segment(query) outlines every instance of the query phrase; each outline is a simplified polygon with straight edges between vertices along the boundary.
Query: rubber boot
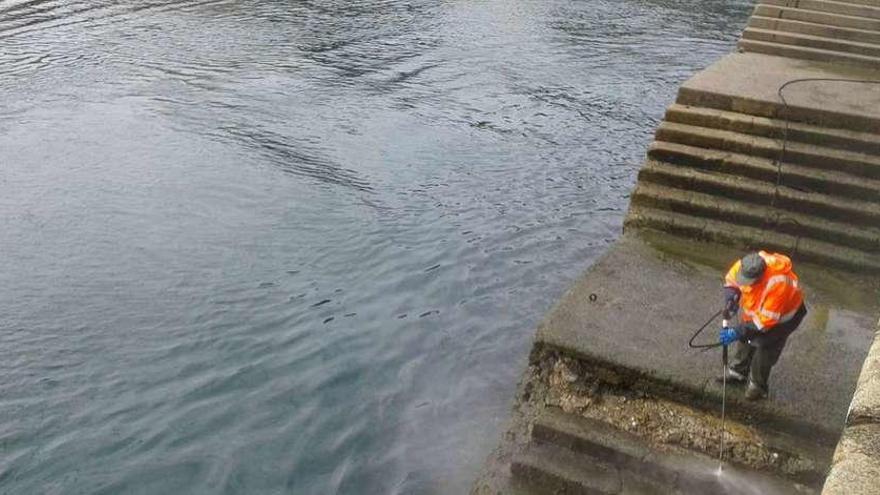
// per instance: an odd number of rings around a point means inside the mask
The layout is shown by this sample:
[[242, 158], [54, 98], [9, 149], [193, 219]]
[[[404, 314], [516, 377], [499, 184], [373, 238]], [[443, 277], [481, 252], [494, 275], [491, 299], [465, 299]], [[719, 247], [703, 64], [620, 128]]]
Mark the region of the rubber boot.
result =
[[[724, 375], [726, 375], [726, 382], [731, 385], [745, 385], [747, 381], [747, 377], [741, 374], [733, 369], [729, 367], [725, 369]], [[716, 378], [716, 382], [720, 384], [725, 382], [725, 376], [721, 376]]]
[[755, 401], [767, 398], [768, 394], [766, 391], [757, 385], [750, 381], [748, 384], [745, 394], [745, 398], [750, 401]]

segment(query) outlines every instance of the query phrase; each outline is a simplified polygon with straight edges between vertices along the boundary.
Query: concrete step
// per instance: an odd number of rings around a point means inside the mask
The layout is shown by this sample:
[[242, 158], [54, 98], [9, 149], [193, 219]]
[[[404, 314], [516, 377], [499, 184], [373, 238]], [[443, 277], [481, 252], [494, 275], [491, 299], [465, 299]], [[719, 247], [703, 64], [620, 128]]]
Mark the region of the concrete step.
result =
[[550, 445], [530, 445], [524, 452], [514, 455], [510, 467], [511, 474], [522, 492], [533, 494], [620, 495], [649, 495], [680, 494], [682, 493], [662, 486], [655, 486], [640, 479], [630, 473], [624, 474], [617, 467], [599, 462], [592, 458], [578, 454], [570, 450]]
[[835, 0], [843, 3], [850, 3], [856, 5], [868, 5], [872, 7], [880, 7], [880, 0]]
[[796, 259], [862, 273], [880, 274], [880, 263], [873, 257], [867, 257], [857, 252], [812, 239], [800, 239], [793, 236], [740, 225], [717, 219], [708, 219], [686, 215], [632, 203], [624, 224], [624, 230], [635, 229], [651, 229], [691, 239], [729, 244], [746, 249], [768, 249], [791, 253]]
[[753, 156], [660, 141], [656, 141], [649, 147], [648, 156], [660, 161], [691, 168], [725, 174], [763, 182], [773, 188], [778, 183], [783, 187], [802, 192], [810, 192], [833, 197], [854, 198], [870, 203], [877, 203], [880, 199], [880, 181], [862, 178], [839, 172], [819, 170], [787, 163], [778, 164], [772, 160]]
[[[880, 201], [879, 181], [861, 178], [838, 172], [824, 171], [786, 163], [780, 165], [772, 160], [753, 156], [659, 141], [655, 141], [649, 148], [648, 156], [653, 159], [683, 167], [729, 175], [743, 179], [751, 179], [765, 183], [765, 187], [775, 188], [777, 182], [781, 187], [801, 192], [844, 198], [854, 198], [869, 205]], [[866, 225], [874, 221], [866, 219]], [[864, 203], [857, 203], [861, 207]]]
[[[620, 469], [623, 475], [634, 472], [645, 483], [684, 493], [719, 493], [717, 473], [718, 459], [700, 453], [669, 445], [651, 445], [637, 435], [618, 429], [604, 421], [572, 415], [556, 408], [546, 408], [536, 419], [532, 427], [532, 441], [538, 445], [551, 445], [567, 449]], [[761, 485], [765, 488], [773, 487], [779, 489], [773, 493], [789, 493], [794, 482], [781, 478], [756, 473], [747, 468], [728, 466], [728, 470], [750, 471], [751, 475], [761, 480]], [[820, 485], [823, 478], [823, 472], [804, 473], [804, 478], [810, 478], [810, 485]]]
[[632, 201], [638, 204], [660, 209], [707, 218], [720, 218], [727, 222], [759, 228], [796, 236], [806, 237], [861, 251], [865, 257], [880, 252], [880, 231], [875, 228], [856, 228], [817, 217], [798, 213], [768, 208], [764, 205], [760, 205], [693, 191], [642, 181], [633, 193]]
[[[680, 457], [660, 455], [656, 450], [651, 449], [635, 436], [626, 432], [618, 430], [608, 423], [588, 418], [579, 418], [554, 408], [547, 408], [535, 421], [532, 427], [532, 442], [542, 445], [553, 444], [590, 457], [602, 463], [638, 473], [660, 485], [675, 487], [679, 477], [679, 472], [682, 462]], [[709, 470], [717, 466], [717, 462]]]
[[841, 2], [846, 3], [861, 5], [865, 5], [877, 7], [880, 7], [880, 0], [836, 0]]
[[880, 0], [838, 0], [846, 3], [861, 5], [865, 5], [877, 7], [880, 7]]
[[752, 40], [743, 38], [739, 41], [737, 46], [743, 51], [771, 55], [823, 62], [834, 62], [848, 64], [856, 64], [874, 68], [880, 67], [880, 58], [843, 52], [778, 43]]
[[812, 48], [830, 51], [839, 52], [875, 57], [880, 57], [880, 45], [868, 43], [839, 40], [825, 37], [748, 27], [742, 33], [744, 39]]
[[844, 1], [824, 0], [760, 0], [760, 4], [782, 7], [788, 7], [850, 16], [875, 19], [880, 19], [880, 9], [876, 6], [868, 4], [858, 4]]
[[[763, 117], [781, 119], [825, 127], [880, 134], [880, 73], [875, 69], [864, 66], [851, 65], [847, 67], [836, 64], [819, 62], [805, 63], [800, 59], [757, 53], [734, 53], [723, 58], [682, 84], [675, 103], [736, 112]], [[788, 105], [783, 105], [778, 93], [784, 85]], [[859, 83], [830, 80], [839, 78], [872, 82]]]
[[674, 145], [667, 143], [654, 143], [649, 153], [649, 160], [639, 172], [639, 180], [648, 180], [653, 182], [725, 197], [731, 199], [754, 203], [815, 216], [835, 221], [858, 228], [874, 227], [880, 224], [880, 205], [859, 200], [835, 197], [812, 192], [800, 191], [784, 185], [777, 188], [775, 184], [739, 175], [703, 170], [664, 160], [664, 154], [658, 151], [674, 149]]
[[[658, 126], [655, 137], [659, 141], [675, 143], [712, 150], [730, 151], [739, 154], [760, 157], [775, 161], [780, 159], [787, 164], [801, 165], [808, 168], [853, 175], [861, 178], [880, 179], [880, 157], [860, 153], [793, 141], [786, 143], [784, 157], [782, 153], [782, 144], [780, 140], [729, 131], [664, 121]], [[880, 188], [880, 183], [875, 184]]]
[[753, 16], [749, 19], [748, 26], [753, 28], [787, 32], [840, 40], [845, 40], [863, 43], [880, 44], [880, 32], [860, 29], [847, 28], [809, 22], [791, 20], [759, 16]]
[[692, 106], [673, 104], [666, 110], [665, 121], [696, 126], [713, 128], [781, 140], [787, 134], [789, 141], [813, 144], [876, 155], [880, 155], [880, 135], [876, 134], [837, 129], [750, 115], [742, 113]]
[[849, 28], [860, 29], [872, 31], [880, 31], [880, 19], [862, 17], [858, 16], [846, 15], [824, 11], [811, 10], [803, 8], [793, 7], [787, 7], [762, 3], [756, 6], [753, 15], [767, 17], [808, 22], [819, 24]]

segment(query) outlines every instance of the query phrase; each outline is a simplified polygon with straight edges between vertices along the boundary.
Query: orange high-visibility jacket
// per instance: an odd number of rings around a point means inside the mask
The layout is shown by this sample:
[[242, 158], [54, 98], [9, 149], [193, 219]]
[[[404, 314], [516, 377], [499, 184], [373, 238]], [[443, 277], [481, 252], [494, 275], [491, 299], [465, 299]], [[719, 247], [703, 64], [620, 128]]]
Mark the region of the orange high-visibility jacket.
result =
[[740, 314], [743, 322], [752, 322], [760, 331], [767, 331], [777, 324], [785, 322], [792, 318], [803, 303], [803, 295], [799, 287], [797, 275], [792, 271], [792, 263], [789, 257], [781, 254], [759, 251], [759, 255], [763, 258], [766, 264], [766, 268], [760, 279], [750, 286], [739, 286], [736, 282], [736, 276], [741, 266], [741, 260], [736, 261], [725, 276], [725, 286], [734, 287], [741, 291], [740, 306]]

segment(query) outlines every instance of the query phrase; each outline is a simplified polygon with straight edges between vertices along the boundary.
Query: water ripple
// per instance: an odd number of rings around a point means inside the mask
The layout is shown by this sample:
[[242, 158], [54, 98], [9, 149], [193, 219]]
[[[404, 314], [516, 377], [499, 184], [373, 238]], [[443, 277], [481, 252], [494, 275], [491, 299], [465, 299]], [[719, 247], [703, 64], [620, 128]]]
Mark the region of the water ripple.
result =
[[538, 319], [576, 276], [616, 238], [646, 144], [681, 80], [731, 49], [751, 6], [746, 0], [548, 0], [457, 2], [382, 0], [310, 0], [291, 2], [244, 0], [0, 0], [0, 252], [0, 446], [0, 493], [463, 493], [499, 437]]

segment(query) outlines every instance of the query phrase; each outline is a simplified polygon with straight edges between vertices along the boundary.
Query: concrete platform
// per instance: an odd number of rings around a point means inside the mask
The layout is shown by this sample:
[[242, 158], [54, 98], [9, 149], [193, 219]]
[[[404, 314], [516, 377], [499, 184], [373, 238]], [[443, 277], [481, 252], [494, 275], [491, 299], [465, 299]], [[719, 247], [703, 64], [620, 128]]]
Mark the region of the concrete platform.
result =
[[[727, 56], [685, 82], [680, 90], [677, 103], [725, 110], [772, 118], [783, 116], [782, 104], [776, 91], [788, 81], [807, 78], [838, 78], [863, 80], [880, 82], [880, 72], [869, 68], [796, 59], [753, 53], [736, 53]], [[810, 81], [790, 85], [783, 91], [790, 108], [784, 114], [792, 120], [823, 126], [866, 132], [880, 133], [880, 84], [863, 84]]]
[[[571, 288], [538, 328], [537, 344], [560, 349], [600, 366], [630, 373], [638, 379], [637, 386], [661, 394], [682, 394], [689, 403], [710, 408], [720, 405], [720, 389], [713, 380], [720, 372], [720, 351], [700, 352], [686, 347], [691, 334], [719, 308], [722, 273], [741, 252], [716, 245], [695, 243], [648, 231], [625, 236]], [[876, 281], [854, 279], [852, 274], [839, 275], [794, 260], [806, 293], [809, 316], [791, 338], [771, 377], [771, 399], [755, 403], [743, 400], [741, 388], [728, 389], [728, 414], [744, 422], [787, 433], [807, 434], [810, 441], [834, 445], [842, 430], [858, 375], [874, 334], [878, 304]], [[703, 342], [715, 341], [720, 321], [706, 329]]]

